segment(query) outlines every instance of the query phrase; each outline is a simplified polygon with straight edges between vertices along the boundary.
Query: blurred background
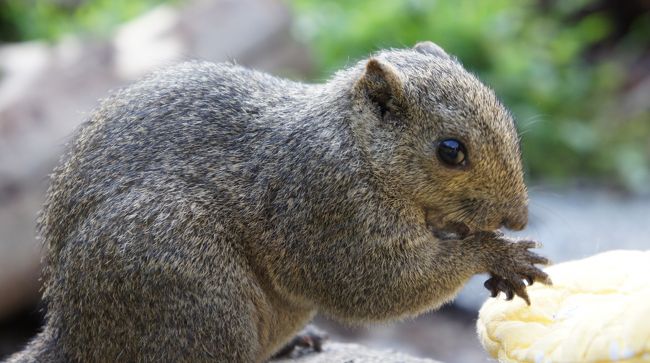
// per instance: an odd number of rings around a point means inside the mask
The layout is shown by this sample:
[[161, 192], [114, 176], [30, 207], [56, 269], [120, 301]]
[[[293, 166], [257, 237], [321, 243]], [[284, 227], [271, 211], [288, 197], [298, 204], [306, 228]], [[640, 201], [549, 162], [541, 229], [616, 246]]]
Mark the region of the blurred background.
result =
[[[466, 67], [495, 89], [517, 119], [531, 194], [531, 217], [528, 229], [518, 234], [533, 237], [545, 243], [542, 251], [556, 262], [583, 257], [611, 249], [649, 249], [650, 243], [650, 0], [468, 0], [444, 1], [206, 0], [0, 0], [0, 359], [20, 348], [42, 323], [43, 306], [39, 305], [39, 260], [42, 250], [34, 232], [34, 222], [47, 186], [47, 175], [56, 163], [69, 134], [109, 91], [130, 83], [151, 70], [186, 59], [229, 60], [286, 77], [313, 82], [324, 82], [334, 71], [385, 47], [410, 47], [418, 41], [431, 40], [459, 58]], [[394, 349], [447, 362], [477, 362], [489, 360], [475, 337], [474, 325], [478, 308], [488, 295], [482, 287], [485, 276], [473, 279], [453, 304], [412, 321], [367, 327], [344, 327], [322, 316], [316, 320], [336, 340], [351, 340], [375, 347]]]

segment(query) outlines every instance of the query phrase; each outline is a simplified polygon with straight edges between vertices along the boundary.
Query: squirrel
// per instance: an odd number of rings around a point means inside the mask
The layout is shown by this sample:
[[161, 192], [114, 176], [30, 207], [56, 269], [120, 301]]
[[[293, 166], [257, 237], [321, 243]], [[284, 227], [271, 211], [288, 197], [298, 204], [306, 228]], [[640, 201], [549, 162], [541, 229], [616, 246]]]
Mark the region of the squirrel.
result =
[[415, 316], [450, 301], [470, 277], [481, 272], [492, 274], [485, 285], [494, 295], [500, 292], [529, 301], [525, 287], [533, 282], [552, 283], [538, 265], [549, 261], [530, 250], [540, 246], [534, 241], [508, 239], [498, 229], [522, 230], [527, 223], [527, 198], [515, 121], [491, 90], [465, 69], [458, 60], [432, 42], [420, 42], [414, 48], [383, 50], [335, 74], [324, 84], [307, 84], [286, 80], [229, 63], [188, 62], [163, 69], [108, 97], [76, 132], [59, 166], [54, 170], [38, 226], [47, 249], [43, 264], [43, 298], [47, 308], [45, 328], [23, 350], [10, 357], [8, 362], [188, 361], [265, 362], [319, 312], [351, 324], [384, 321]]

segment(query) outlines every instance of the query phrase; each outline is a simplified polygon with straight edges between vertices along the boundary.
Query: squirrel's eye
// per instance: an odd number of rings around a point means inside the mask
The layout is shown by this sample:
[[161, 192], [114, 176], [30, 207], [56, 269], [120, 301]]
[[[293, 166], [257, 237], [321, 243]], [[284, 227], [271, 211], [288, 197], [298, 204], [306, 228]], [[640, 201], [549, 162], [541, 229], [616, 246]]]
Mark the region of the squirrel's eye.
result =
[[450, 166], [461, 166], [465, 165], [467, 152], [465, 146], [459, 141], [455, 139], [446, 139], [441, 141], [438, 145], [437, 154], [441, 161]]

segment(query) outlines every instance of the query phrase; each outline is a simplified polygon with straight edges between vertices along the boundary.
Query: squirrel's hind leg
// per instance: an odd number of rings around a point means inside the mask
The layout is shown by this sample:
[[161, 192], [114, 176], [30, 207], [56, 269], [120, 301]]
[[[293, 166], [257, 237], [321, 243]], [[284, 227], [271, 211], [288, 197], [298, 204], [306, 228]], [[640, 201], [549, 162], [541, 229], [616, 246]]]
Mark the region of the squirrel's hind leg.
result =
[[293, 356], [301, 356], [313, 352], [321, 352], [323, 343], [330, 337], [323, 331], [310, 324], [308, 325], [291, 339], [291, 340], [272, 356], [271, 360]]

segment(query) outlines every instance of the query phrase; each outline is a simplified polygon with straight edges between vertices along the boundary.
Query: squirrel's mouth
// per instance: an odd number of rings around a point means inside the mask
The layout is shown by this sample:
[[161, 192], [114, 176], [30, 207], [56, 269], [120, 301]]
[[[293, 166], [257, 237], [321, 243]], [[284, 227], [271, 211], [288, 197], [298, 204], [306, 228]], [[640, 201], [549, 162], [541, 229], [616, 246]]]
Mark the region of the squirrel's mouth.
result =
[[442, 227], [437, 227], [430, 224], [428, 225], [429, 229], [434, 235], [437, 238], [443, 240], [456, 240], [463, 239], [472, 233], [470, 229], [465, 223], [460, 222], [451, 222], [453, 223], [448, 223]]
[[427, 226], [436, 238], [443, 240], [454, 240], [463, 239], [472, 233], [471, 228], [465, 223], [458, 221], [445, 221], [438, 219], [440, 214], [428, 209], [426, 212], [426, 220]]

